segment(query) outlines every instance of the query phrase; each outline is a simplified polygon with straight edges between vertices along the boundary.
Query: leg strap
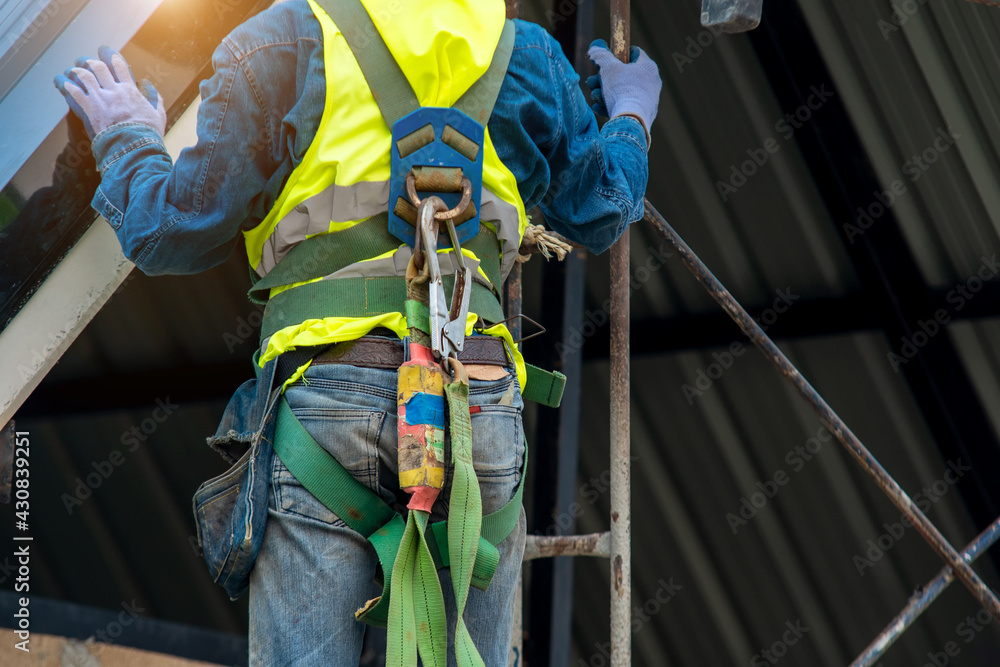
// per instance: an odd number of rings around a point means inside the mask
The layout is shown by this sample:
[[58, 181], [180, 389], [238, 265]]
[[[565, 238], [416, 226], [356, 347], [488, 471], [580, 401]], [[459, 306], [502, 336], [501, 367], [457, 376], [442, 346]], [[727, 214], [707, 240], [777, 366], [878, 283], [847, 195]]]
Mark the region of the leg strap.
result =
[[[383, 595], [356, 613], [358, 619], [374, 626], [385, 627], [388, 618], [391, 576], [405, 528], [405, 520], [374, 492], [359, 482], [331, 455], [317, 443], [295, 416], [284, 397], [279, 401], [274, 445], [275, 453], [298, 481], [325, 506], [371, 543], [379, 559], [382, 575]], [[482, 590], [487, 589], [500, 559], [496, 546], [512, 532], [518, 520], [522, 501], [527, 458], [526, 453], [519, 485], [512, 499], [503, 507], [482, 518], [482, 532], [471, 579], [472, 585]], [[437, 568], [450, 567], [447, 521], [430, 524], [425, 536]]]

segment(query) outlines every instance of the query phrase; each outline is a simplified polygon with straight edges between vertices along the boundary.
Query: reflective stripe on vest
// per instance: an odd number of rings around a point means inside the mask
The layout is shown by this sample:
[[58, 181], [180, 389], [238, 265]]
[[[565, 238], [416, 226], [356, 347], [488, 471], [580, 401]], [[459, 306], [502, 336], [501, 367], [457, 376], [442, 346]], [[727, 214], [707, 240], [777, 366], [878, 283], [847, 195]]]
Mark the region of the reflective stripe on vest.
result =
[[[389, 194], [389, 182], [373, 183], [367, 182], [349, 186], [332, 186], [298, 205], [279, 222], [264, 243], [259, 264], [255, 268], [260, 277], [266, 276], [293, 247], [304, 239], [331, 231], [331, 227], [336, 226], [342, 229], [386, 210]], [[485, 188], [482, 199], [482, 220], [491, 222], [497, 232], [502, 250], [502, 277], [508, 274], [516, 258], [521, 238], [520, 216], [517, 206], [507, 203]], [[402, 272], [387, 273], [375, 267], [373, 263], [365, 261], [349, 266], [349, 275], [367, 277], [405, 274], [406, 261], [402, 263]], [[408, 249], [401, 248], [407, 251], [405, 261], [409, 258]]]
[[[326, 106], [316, 137], [299, 166], [294, 170], [269, 215], [255, 229], [245, 232], [249, 262], [259, 276], [264, 277], [297, 244], [314, 235], [339, 232], [388, 208], [391, 135], [364, 77], [340, 29], [319, 5], [309, 2], [323, 29], [327, 85]], [[488, 68], [505, 22], [505, 4], [500, 0], [434, 0], [417, 4], [393, 0], [362, 0], [370, 16], [423, 106], [452, 106]], [[483, 203], [481, 219], [496, 229], [502, 252], [502, 276], [506, 277], [514, 262], [527, 221], [515, 178], [498, 157], [487, 130], [484, 145]], [[371, 276], [402, 275], [397, 261], [361, 261], [334, 275]]]

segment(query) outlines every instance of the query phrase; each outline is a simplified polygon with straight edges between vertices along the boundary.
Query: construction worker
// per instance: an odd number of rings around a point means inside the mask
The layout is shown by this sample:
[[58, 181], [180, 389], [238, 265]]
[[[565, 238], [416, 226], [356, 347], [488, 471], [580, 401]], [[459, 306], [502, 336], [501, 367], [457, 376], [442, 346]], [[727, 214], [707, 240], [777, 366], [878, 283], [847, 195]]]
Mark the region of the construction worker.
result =
[[[241, 482], [218, 493], [198, 508], [200, 537], [214, 575], [233, 598], [250, 589], [250, 662], [255, 665], [357, 665], [365, 627], [353, 617], [378, 599], [383, 554], [353, 528], [300, 482], [285, 454], [271, 455], [269, 423], [275, 386], [311, 439], [376, 497], [396, 508], [402, 497], [397, 478], [397, 375], [408, 330], [401, 298], [379, 305], [383, 283], [394, 290], [414, 251], [396, 238], [384, 252], [365, 245], [378, 230], [349, 235], [390, 208], [392, 128], [386, 99], [411, 88], [419, 107], [453, 107], [480, 80], [497, 88], [474, 120], [488, 119], [481, 149], [482, 183], [477, 240], [462, 246], [476, 273], [471, 310], [488, 335], [474, 335], [458, 357], [469, 375], [473, 461], [485, 516], [518, 501], [509, 532], [495, 545], [499, 560], [487, 589], [469, 591], [463, 622], [483, 662], [455, 656], [457, 611], [448, 568], [440, 571], [448, 623], [448, 664], [506, 665], [526, 527], [519, 492], [526, 457], [520, 410], [527, 368], [504, 325], [495, 296], [515, 258], [527, 221], [526, 210], [539, 205], [552, 229], [600, 254], [642, 215], [648, 173], [647, 152], [661, 88], [657, 67], [640, 49], [633, 49], [630, 64], [621, 63], [599, 40], [588, 51], [599, 72], [590, 79], [594, 111], [611, 119], [600, 128], [558, 43], [536, 24], [506, 21], [503, 0], [362, 0], [281, 1], [231, 32], [213, 56], [214, 76], [202, 83], [197, 142], [173, 163], [164, 146], [164, 101], [148, 82], [135, 83], [123, 56], [105, 47], [56, 78], [56, 85], [89, 133], [101, 178], [92, 206], [111, 223], [128, 258], [149, 275], [202, 272], [226, 260], [243, 232], [252, 274], [268, 304], [257, 365], [260, 378], [237, 391], [211, 444], [239, 465], [220, 479]], [[304, 259], [315, 267], [331, 260], [315, 239], [353, 239], [336, 247], [356, 253], [345, 265], [310, 279], [272, 284], [298, 248], [318, 248]], [[373, 81], [367, 60], [386, 48], [410, 86]], [[447, 518], [451, 468], [431, 520]], [[313, 356], [281, 377], [280, 362], [305, 349]], [[226, 507], [227, 496], [239, 520], [210, 519], [210, 505]], [[328, 304], [320, 312], [288, 296], [308, 293]], [[443, 268], [454, 271], [453, 252], [440, 255]], [[423, 665], [434, 663], [420, 646]]]

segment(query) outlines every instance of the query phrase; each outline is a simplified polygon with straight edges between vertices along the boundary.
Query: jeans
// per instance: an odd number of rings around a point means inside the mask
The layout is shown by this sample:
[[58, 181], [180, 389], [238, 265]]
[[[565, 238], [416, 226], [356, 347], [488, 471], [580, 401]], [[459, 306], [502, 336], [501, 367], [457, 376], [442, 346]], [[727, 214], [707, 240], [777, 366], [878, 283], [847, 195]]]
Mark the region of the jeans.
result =
[[[311, 495], [275, 455], [273, 460], [268, 522], [261, 551], [250, 579], [250, 665], [313, 665], [353, 667], [359, 663], [365, 627], [353, 614], [381, 590], [374, 582], [378, 561], [372, 546]], [[303, 378], [285, 392], [290, 407], [309, 433], [359, 481], [378, 493], [387, 503], [406, 505], [406, 494], [398, 489], [396, 445], [396, 371], [340, 365], [323, 365], [310, 368]], [[474, 465], [480, 484], [484, 514], [497, 510], [511, 499], [520, 480], [525, 453], [521, 395], [513, 375], [497, 381], [470, 381], [470, 405], [481, 407], [472, 416]], [[525, 543], [525, 519], [523, 508], [516, 529], [498, 546], [501, 560], [488, 591], [471, 588], [464, 619], [487, 667], [507, 666], [514, 612], [514, 597]], [[456, 612], [448, 570], [438, 573], [444, 593], [449, 630], [449, 666], [454, 665], [453, 646]], [[446, 518], [452, 468], [447, 464], [444, 489], [434, 507], [432, 521]], [[450, 461], [450, 442], [446, 441], [446, 461]]]

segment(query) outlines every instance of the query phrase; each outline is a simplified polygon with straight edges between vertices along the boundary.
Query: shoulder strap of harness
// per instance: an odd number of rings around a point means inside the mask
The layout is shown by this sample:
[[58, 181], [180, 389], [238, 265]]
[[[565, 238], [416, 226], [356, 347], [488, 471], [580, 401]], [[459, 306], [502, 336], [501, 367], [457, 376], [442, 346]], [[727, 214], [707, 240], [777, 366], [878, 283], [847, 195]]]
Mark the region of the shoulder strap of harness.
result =
[[[400, 118], [421, 107], [413, 90], [360, 0], [316, 0], [317, 4], [328, 13], [341, 31], [361, 69], [379, 107], [387, 126], [391, 128]], [[492, 113], [513, 51], [515, 28], [511, 19], [506, 21], [489, 68], [452, 107], [465, 113], [485, 127]]]

